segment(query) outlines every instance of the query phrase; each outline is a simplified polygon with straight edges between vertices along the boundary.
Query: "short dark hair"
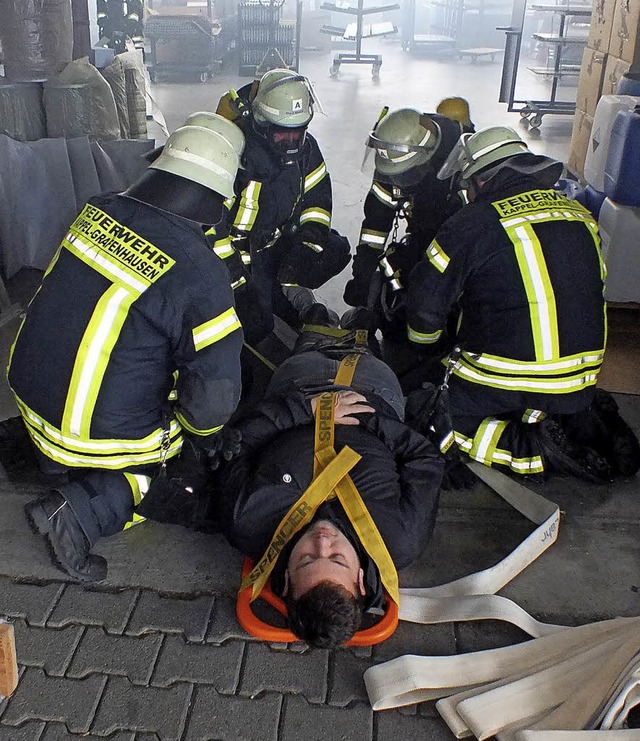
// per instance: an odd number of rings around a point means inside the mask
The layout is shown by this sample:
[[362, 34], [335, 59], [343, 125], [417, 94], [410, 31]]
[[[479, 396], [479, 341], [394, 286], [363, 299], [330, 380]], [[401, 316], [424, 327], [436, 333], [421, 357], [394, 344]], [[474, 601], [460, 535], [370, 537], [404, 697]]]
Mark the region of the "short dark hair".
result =
[[317, 648], [334, 649], [351, 639], [362, 623], [362, 598], [354, 596], [344, 587], [326, 579], [310, 589], [297, 599], [290, 597], [286, 600], [289, 626], [294, 634], [309, 645]]

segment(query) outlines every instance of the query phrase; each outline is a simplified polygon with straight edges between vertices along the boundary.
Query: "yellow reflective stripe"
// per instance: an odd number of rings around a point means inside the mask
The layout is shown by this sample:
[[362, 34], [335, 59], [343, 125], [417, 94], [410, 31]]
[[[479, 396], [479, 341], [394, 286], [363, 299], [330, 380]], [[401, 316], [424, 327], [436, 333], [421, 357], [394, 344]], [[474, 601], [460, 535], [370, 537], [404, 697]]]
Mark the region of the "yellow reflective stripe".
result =
[[86, 438], [90, 437], [91, 420], [102, 382], [114, 347], [128, 315], [129, 309], [138, 296], [117, 285], [112, 285], [100, 298], [85, 331], [76, 355], [62, 418], [61, 428], [64, 433]]
[[446, 453], [451, 446], [455, 440], [455, 436], [453, 431], [449, 431], [440, 441], [439, 444], [439, 448], [442, 453]]
[[437, 241], [434, 239], [426, 250], [426, 255], [431, 263], [440, 273], [444, 273], [449, 264], [450, 260], [449, 256], [444, 251]]
[[[133, 498], [133, 506], [137, 507], [148, 490], [152, 479], [148, 476], [141, 476], [131, 473], [125, 473], [124, 476], [129, 484]], [[126, 530], [145, 521], [146, 518], [134, 512], [130, 519], [122, 529]]]
[[330, 228], [331, 223], [331, 215], [328, 210], [319, 208], [308, 208], [303, 211], [300, 217], [299, 223], [301, 225], [308, 222], [318, 222]]
[[214, 253], [223, 260], [233, 255], [235, 251], [231, 243], [231, 237], [227, 237], [220, 240], [216, 241], [213, 247]]
[[69, 233], [65, 238], [63, 244], [71, 253], [112, 282], [141, 294], [147, 289], [150, 284], [131, 274], [131, 272], [103, 254], [99, 253], [92, 247], [79, 238]]
[[[106, 455], [96, 455], [84, 454], [62, 448], [52, 443], [36, 430], [31, 428], [29, 432], [33, 443], [48, 457], [64, 466], [110, 469], [111, 470], [160, 462], [162, 455], [160, 444], [155, 450], [148, 452], [137, 452]], [[178, 454], [182, 448], [183, 440], [181, 435], [172, 440], [167, 457], [172, 457]]]
[[321, 181], [326, 174], [327, 173], [326, 164], [323, 162], [320, 166], [306, 176], [304, 182], [304, 192], [306, 193]]
[[[601, 247], [601, 240], [599, 234], [597, 222], [589, 221], [587, 225], [591, 233], [597, 253], [600, 266], [600, 274], [603, 285], [603, 292], [604, 290], [604, 284], [606, 283], [607, 271], [606, 264], [602, 256]], [[606, 302], [603, 302], [603, 323], [605, 330], [605, 340], [604, 345], [606, 348], [606, 343], [608, 332], [607, 307]]]
[[193, 427], [179, 411], [177, 411], [176, 416], [182, 427], [189, 432], [193, 434], [198, 436], [203, 437], [213, 434], [221, 430], [223, 425], [219, 425], [209, 429], [200, 429]]
[[397, 201], [390, 192], [386, 190], [380, 185], [378, 183], [374, 182], [371, 187], [370, 192], [376, 197], [383, 203], [388, 206], [395, 208]]
[[123, 530], [127, 530], [134, 526], [146, 521], [146, 518], [139, 515], [135, 512], [133, 512], [132, 519], [123, 525]]
[[231, 286], [234, 291], [238, 288], [245, 284], [246, 284], [247, 280], [244, 276], [241, 276], [238, 280], [231, 282]]
[[534, 377], [510, 378], [503, 378], [478, 371], [465, 365], [462, 361], [452, 372], [468, 381], [495, 388], [516, 391], [537, 391], [550, 394], [558, 394], [581, 390], [596, 383], [599, 369], [586, 371], [561, 378], [538, 378]]
[[519, 216], [512, 219], [503, 219], [502, 223], [505, 228], [511, 228], [528, 223], [542, 223], [550, 221], [576, 221], [576, 220], [595, 225], [592, 214], [588, 212], [578, 212], [571, 210], [564, 210], [560, 211], [548, 211], [538, 212], [524, 216]]
[[[16, 402], [21, 414], [28, 426], [30, 433], [41, 435], [43, 439], [54, 445], [73, 451], [99, 455], [136, 453], [145, 453], [154, 451], [160, 447], [163, 433], [163, 429], [160, 427], [141, 439], [81, 439], [75, 436], [66, 435], [60, 430], [50, 424], [26, 405], [20, 398], [16, 397]], [[181, 428], [176, 420], [171, 420], [169, 431], [172, 437], [178, 436]]]
[[559, 357], [559, 340], [556, 303], [541, 245], [531, 225], [527, 225], [505, 229], [514, 246], [529, 305], [536, 360], [550, 360]]
[[242, 193], [238, 209], [233, 223], [234, 227], [243, 231], [250, 231], [253, 226], [259, 210], [259, 200], [262, 184], [257, 181], [250, 181]]
[[240, 254], [243, 265], [250, 265], [251, 263], [251, 254], [245, 251], [240, 251]]
[[216, 317], [198, 326], [193, 329], [193, 338], [196, 351], [199, 351], [222, 339], [234, 331], [240, 329], [241, 325], [234, 308], [232, 307]]
[[546, 361], [521, 361], [483, 353], [477, 355], [463, 350], [460, 360], [475, 369], [485, 369], [489, 372], [494, 372], [507, 375], [512, 374], [521, 376], [525, 374], [542, 375], [555, 375], [559, 373], [575, 371], [588, 367], [595, 368], [601, 365], [604, 355], [604, 350], [584, 353], [561, 357]]
[[469, 453], [470, 456], [486, 465], [490, 465], [497, 447], [498, 442], [501, 436], [508, 424], [508, 420], [500, 420], [493, 418], [486, 418], [480, 424], [474, 436], [473, 444]]
[[541, 410], [530, 409], [526, 409], [521, 418], [521, 422], [529, 424], [535, 424], [541, 421], [547, 417], [547, 413]]
[[439, 339], [442, 333], [442, 329], [432, 333], [421, 333], [409, 326], [408, 325], [407, 330], [408, 337], [410, 341], [420, 344], [433, 344]]
[[124, 475], [131, 488], [134, 502], [134, 506], [137, 506], [142, 500], [149, 488], [151, 478], [147, 476], [125, 472]]
[[[514, 457], [510, 451], [500, 449], [496, 449], [493, 454], [492, 463], [506, 466], [515, 472], [521, 474], [529, 474], [542, 473], [544, 469], [544, 465], [540, 456], [525, 457], [519, 458]], [[469, 454], [473, 444], [473, 438], [470, 438], [457, 431], [454, 433], [456, 442], [462, 450]]]
[[388, 235], [386, 232], [364, 229], [362, 229], [359, 238], [359, 243], [364, 243], [374, 249], [381, 251], [384, 247]]
[[498, 464], [505, 465], [515, 472], [521, 474], [531, 474], [542, 473], [544, 470], [544, 465], [540, 455], [529, 457], [518, 458], [514, 457], [510, 451], [500, 449], [495, 451], [493, 458], [493, 462]]

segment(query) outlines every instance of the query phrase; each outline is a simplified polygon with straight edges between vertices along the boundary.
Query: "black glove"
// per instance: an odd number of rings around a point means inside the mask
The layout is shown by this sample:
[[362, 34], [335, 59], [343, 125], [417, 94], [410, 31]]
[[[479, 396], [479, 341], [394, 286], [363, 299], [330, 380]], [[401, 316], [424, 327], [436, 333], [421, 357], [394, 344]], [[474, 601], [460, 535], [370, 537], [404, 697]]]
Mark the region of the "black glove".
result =
[[206, 438], [206, 444], [202, 445], [204, 451], [207, 459], [207, 463], [209, 471], [215, 471], [223, 462], [227, 462], [240, 453], [241, 449], [242, 435], [240, 431], [231, 427], [224, 426], [220, 431]]
[[408, 424], [430, 440], [438, 449], [441, 455], [447, 460], [459, 461], [460, 454], [456, 443], [452, 442], [443, 450], [443, 441], [451, 440], [453, 429], [449, 408], [449, 399], [447, 390], [435, 387], [432, 383], [423, 383], [422, 388], [412, 392], [408, 395], [405, 407], [406, 420]]
[[273, 316], [264, 305], [261, 295], [252, 278], [247, 275], [245, 283], [237, 287], [234, 291], [234, 301], [237, 314], [241, 324], [246, 342], [250, 345], [255, 345], [267, 336], [273, 327]]
[[0, 422], [0, 462], [7, 472], [11, 472], [17, 469], [37, 466], [37, 460], [34, 447], [22, 417], [18, 416], [6, 419]]
[[379, 253], [367, 245], [359, 245], [353, 261], [352, 270], [353, 278], [346, 283], [343, 299], [350, 306], [369, 306], [369, 296], [372, 280], [378, 268]]
[[152, 479], [148, 491], [136, 508], [137, 515], [159, 522], [193, 528], [203, 520], [203, 514], [208, 510], [208, 489], [209, 473], [206, 456], [203, 450], [189, 440], [185, 438], [180, 455], [169, 460]]
[[317, 233], [301, 229], [291, 236], [283, 237], [281, 246], [282, 252], [277, 278], [281, 284], [296, 284], [313, 289], [321, 286], [338, 273], [347, 265], [350, 259], [350, 249], [348, 240], [333, 230], [327, 230], [318, 238]]
[[471, 488], [478, 482], [478, 478], [468, 466], [464, 462], [461, 457], [457, 459], [449, 459], [445, 461], [444, 473], [442, 483], [442, 490], [463, 490]]

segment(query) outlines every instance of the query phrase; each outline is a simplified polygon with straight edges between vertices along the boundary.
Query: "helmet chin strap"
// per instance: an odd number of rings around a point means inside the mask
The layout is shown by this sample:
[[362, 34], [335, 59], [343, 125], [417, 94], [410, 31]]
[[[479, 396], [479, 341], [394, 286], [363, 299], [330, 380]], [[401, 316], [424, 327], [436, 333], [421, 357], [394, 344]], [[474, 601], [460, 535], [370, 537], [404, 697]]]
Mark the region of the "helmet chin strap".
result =
[[223, 213], [223, 196], [200, 184], [171, 173], [153, 169], [149, 169], [121, 195], [139, 201], [166, 212], [205, 225], [215, 225], [221, 220]]

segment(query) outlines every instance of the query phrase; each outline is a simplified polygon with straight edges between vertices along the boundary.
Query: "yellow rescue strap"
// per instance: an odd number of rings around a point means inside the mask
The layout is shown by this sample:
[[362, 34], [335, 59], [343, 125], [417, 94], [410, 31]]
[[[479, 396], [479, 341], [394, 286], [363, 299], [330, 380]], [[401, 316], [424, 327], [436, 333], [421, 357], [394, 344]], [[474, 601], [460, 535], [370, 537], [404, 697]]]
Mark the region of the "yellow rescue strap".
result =
[[[334, 446], [334, 418], [336, 393], [326, 393], [319, 397], [316, 408], [314, 480], [283, 518], [263, 557], [243, 580], [241, 590], [253, 585], [251, 601], [257, 598], [270, 575], [278, 557], [287, 542], [312, 519], [320, 504], [336, 496], [342, 505], [361, 543], [378, 567], [383, 585], [394, 602], [399, 604], [399, 591], [397, 573], [389, 552], [361, 496], [348, 473], [361, 457], [346, 445], [337, 455]], [[350, 386], [359, 357], [357, 352], [346, 356], [341, 362], [335, 380], [336, 385]]]

